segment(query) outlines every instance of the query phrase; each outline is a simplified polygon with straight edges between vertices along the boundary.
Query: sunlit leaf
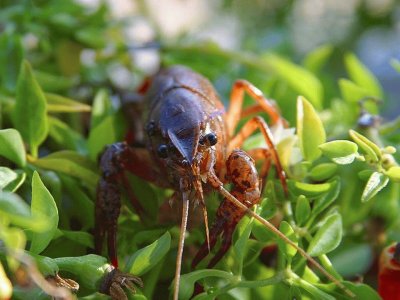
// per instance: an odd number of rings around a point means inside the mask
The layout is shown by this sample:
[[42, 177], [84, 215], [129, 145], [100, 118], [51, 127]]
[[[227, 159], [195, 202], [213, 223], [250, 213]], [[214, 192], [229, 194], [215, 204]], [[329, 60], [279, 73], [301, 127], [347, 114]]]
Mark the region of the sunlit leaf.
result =
[[361, 62], [353, 53], [349, 53], [345, 55], [345, 65], [348, 73], [352, 81], [353, 81], [359, 86], [367, 90], [371, 94], [368, 96], [374, 96], [380, 98], [383, 96], [382, 89], [379, 82], [371, 72]]
[[55, 94], [49, 93], [45, 93], [45, 95], [47, 102], [47, 108], [48, 112], [68, 112], [66, 113], [75, 112], [90, 112], [92, 108], [88, 105], [66, 97]]
[[387, 185], [389, 181], [389, 177], [386, 175], [379, 172], [374, 172], [370, 177], [364, 189], [361, 199], [362, 202], [366, 202], [370, 200], [372, 198]]
[[94, 128], [102, 122], [107, 116], [111, 115], [113, 111], [109, 94], [106, 89], [102, 89], [97, 92], [93, 101], [91, 117], [90, 123], [90, 127], [93, 129]]
[[321, 83], [319, 79], [313, 74], [309, 71], [287, 60], [275, 55], [271, 54], [267, 54], [263, 56], [263, 61], [273, 68], [273, 70], [277, 73], [279, 77], [286, 81], [297, 93], [303, 95], [310, 100], [313, 105], [318, 109], [322, 109], [323, 93], [323, 88]]
[[24, 145], [20, 133], [16, 130], [11, 128], [7, 129], [0, 130], [0, 155], [5, 157], [18, 165], [22, 167], [26, 165], [26, 157]]
[[303, 62], [303, 65], [309, 70], [315, 73], [316, 73], [326, 64], [328, 60], [331, 56], [334, 49], [331, 45], [323, 45], [319, 47], [318, 47], [310, 52], [305, 58]]
[[343, 140], [334, 140], [336, 141], [329, 142], [319, 145], [319, 149], [323, 152], [322, 153], [333, 161], [338, 164], [348, 164], [352, 163], [358, 154], [358, 148], [357, 144], [349, 141]]
[[315, 184], [299, 182], [291, 180], [287, 182], [291, 190], [293, 190], [298, 194], [302, 194], [306, 196], [317, 196], [323, 193], [328, 191], [331, 187], [331, 183], [327, 182], [328, 183], [315, 183]]
[[339, 86], [343, 99], [351, 103], [356, 103], [362, 99], [371, 96], [371, 95], [368, 90], [359, 86], [350, 80], [346, 79], [340, 79], [339, 82]]
[[326, 136], [324, 128], [322, 123], [318, 115], [311, 104], [303, 96], [299, 96], [297, 100], [297, 128], [299, 139], [300, 147], [304, 158], [309, 161], [313, 161], [317, 159], [321, 154], [321, 150], [317, 147], [322, 144], [326, 141]]
[[381, 156], [381, 152], [378, 145], [377, 145], [364, 136], [353, 130], [350, 130], [349, 133], [351, 137], [358, 145], [369, 157], [372, 161], [373, 162], [378, 162]]
[[46, 218], [48, 225], [45, 231], [38, 233], [33, 233], [31, 238], [31, 242], [30, 251], [33, 253], [38, 254], [42, 252], [48, 245], [52, 239], [55, 233], [58, 226], [59, 217], [58, 214], [58, 210], [54, 200], [52, 196], [41, 180], [38, 173], [35, 171], [32, 178], [32, 201], [31, 208], [32, 216]]
[[385, 172], [385, 176], [386, 175], [392, 180], [395, 182], [400, 182], [400, 167], [398, 166], [394, 166], [390, 168], [389, 169], [389, 170]]
[[5, 192], [0, 192], [0, 214], [2, 218], [6, 218], [13, 224], [17, 226], [39, 232], [43, 231], [47, 227], [48, 223], [46, 219], [44, 219], [42, 215], [36, 216], [31, 215], [30, 208], [27, 203], [22, 200], [19, 196], [13, 193]]

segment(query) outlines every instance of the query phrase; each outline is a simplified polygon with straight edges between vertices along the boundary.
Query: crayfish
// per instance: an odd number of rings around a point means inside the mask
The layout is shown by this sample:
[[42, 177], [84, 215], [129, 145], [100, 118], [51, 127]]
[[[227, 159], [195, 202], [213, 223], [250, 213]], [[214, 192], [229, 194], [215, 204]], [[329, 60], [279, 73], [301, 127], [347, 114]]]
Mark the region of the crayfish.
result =
[[[239, 80], [235, 82], [232, 91], [229, 108], [227, 113], [210, 81], [182, 65], [160, 70], [142, 89], [139, 101], [143, 106], [140, 124], [129, 140], [108, 146], [100, 158], [100, 166], [102, 174], [97, 191], [95, 240], [97, 251], [101, 250], [103, 238], [107, 236], [108, 253], [114, 266], [118, 267], [116, 242], [117, 222], [121, 205], [120, 184], [125, 188], [134, 207], [140, 214], [141, 207], [129, 186], [125, 171], [129, 172], [158, 186], [174, 190], [173, 199], [180, 199], [182, 206], [182, 216], [174, 284], [174, 299], [178, 299], [182, 256], [186, 229], [190, 205], [198, 205], [202, 208], [206, 232], [206, 241], [193, 261], [193, 267], [207, 255], [210, 249], [214, 246], [219, 235], [223, 234], [223, 241], [221, 249], [211, 261], [208, 267], [213, 267], [229, 248], [236, 224], [247, 213], [261, 222], [294, 247], [340, 287], [344, 288], [342, 284], [333, 278], [314, 260], [267, 221], [249, 209], [260, 201], [261, 186], [253, 158], [263, 162], [259, 177], [264, 178], [273, 163], [284, 191], [287, 195], [285, 175], [278, 156], [271, 132], [266, 122], [259, 116], [253, 117], [235, 134], [235, 130], [241, 118], [255, 112], [267, 112], [273, 125], [286, 126], [286, 122], [282, 117], [273, 103], [265, 98], [260, 90], [247, 81]], [[224, 199], [217, 213], [217, 219], [209, 233], [207, 212], [204, 195], [213, 190], [223, 195]], [[245, 140], [257, 130], [261, 131], [268, 148], [251, 150], [248, 154], [240, 149]], [[245, 92], [257, 103], [243, 111], [242, 106]], [[224, 183], [233, 183], [231, 193], [224, 188]]]

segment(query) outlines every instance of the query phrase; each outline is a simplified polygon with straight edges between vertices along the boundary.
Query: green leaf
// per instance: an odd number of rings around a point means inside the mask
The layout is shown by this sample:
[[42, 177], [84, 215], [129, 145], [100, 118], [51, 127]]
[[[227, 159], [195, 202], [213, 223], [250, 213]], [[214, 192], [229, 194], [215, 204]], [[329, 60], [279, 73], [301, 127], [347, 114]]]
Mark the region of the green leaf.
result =
[[340, 244], [342, 237], [342, 219], [340, 214], [336, 213], [327, 217], [323, 222], [322, 226], [320, 227], [310, 243], [307, 251], [310, 256], [319, 256], [328, 253], [336, 248]]
[[322, 153], [333, 161], [338, 164], [351, 164], [358, 155], [358, 145], [350, 141], [342, 140], [337, 140], [335, 141], [329, 142], [319, 145], [319, 149], [323, 152]]
[[83, 156], [73, 151], [59, 151], [37, 160], [30, 162], [35, 166], [50, 170], [58, 171], [83, 180], [85, 182], [90, 185], [94, 188], [98, 181], [99, 177], [96, 166], [89, 160]]
[[312, 216], [316, 216], [319, 214], [331, 204], [336, 200], [339, 195], [341, 186], [339, 180], [334, 180], [330, 182], [331, 186], [328, 192], [324, 195], [315, 200], [314, 203], [312, 211]]
[[400, 182], [400, 167], [398, 166], [394, 166], [390, 168], [384, 173], [392, 180], [395, 182]]
[[119, 115], [115, 114], [107, 117], [98, 125], [90, 131], [90, 133], [87, 142], [90, 158], [96, 162], [98, 154], [104, 149], [105, 146], [113, 143], [118, 141], [120, 135], [118, 126], [120, 125], [119, 120], [120, 120]]
[[57, 265], [55, 260], [51, 258], [31, 253], [29, 253], [35, 261], [38, 268], [41, 274], [46, 277], [48, 276], [52, 276], [57, 275], [59, 270], [58, 265]]
[[21, 64], [24, 54], [24, 52], [20, 37], [17, 35], [13, 35], [6, 32], [0, 35], [0, 83], [4, 86], [6, 90], [10, 92], [14, 92], [16, 85]]
[[319, 181], [319, 182], [328, 180], [329, 179], [336, 173], [337, 169], [338, 168], [336, 164], [330, 163], [321, 163], [323, 164], [319, 164], [313, 168], [311, 170], [309, 174], [311, 179], [315, 181]]
[[93, 249], [94, 247], [94, 239], [93, 235], [87, 232], [79, 231], [61, 230], [62, 235], [73, 242]]
[[318, 73], [322, 67], [324, 65], [325, 65], [328, 60], [331, 56], [333, 51], [333, 47], [329, 45], [323, 45], [319, 47], [318, 47], [310, 52], [305, 58], [303, 62], [303, 65], [309, 70], [314, 73]]
[[299, 96], [297, 100], [297, 131], [299, 139], [300, 148], [302, 152], [304, 158], [308, 161], [313, 161], [317, 159], [322, 154], [318, 147], [321, 144], [325, 143], [326, 137], [325, 131], [322, 123], [318, 115], [311, 104], [303, 96]]
[[330, 255], [330, 259], [336, 271], [346, 278], [357, 276], [359, 274], [365, 274], [371, 266], [373, 259], [373, 254], [371, 246], [367, 244], [354, 244], [350, 245], [341, 245], [341, 247], [337, 249]]
[[17, 179], [17, 173], [10, 169], [6, 167], [0, 167], [0, 190], [2, 190], [9, 184], [13, 181]]
[[105, 47], [106, 43], [105, 37], [104, 30], [100, 28], [90, 27], [86, 27], [76, 32], [75, 37], [77, 40], [83, 44], [96, 49]]
[[339, 86], [343, 99], [351, 103], [356, 103], [363, 98], [371, 96], [371, 95], [368, 90], [359, 86], [353, 82], [347, 79], [340, 79], [339, 82]]
[[52, 239], [57, 229], [59, 220], [58, 211], [56, 204], [52, 196], [41, 180], [38, 173], [35, 171], [32, 178], [32, 199], [31, 208], [32, 216], [46, 218], [48, 225], [45, 231], [38, 233], [33, 233], [31, 239], [32, 239], [30, 249], [31, 252], [37, 254], [41, 253], [48, 245]]
[[381, 152], [378, 146], [374, 143], [364, 136], [353, 130], [350, 130], [349, 133], [351, 137], [358, 145], [368, 156], [371, 160], [373, 162], [378, 162], [381, 157]]
[[374, 172], [370, 177], [366, 185], [362, 194], [361, 199], [362, 202], [366, 202], [370, 200], [372, 198], [387, 185], [389, 181], [389, 177], [386, 175], [379, 172]]
[[288, 83], [298, 94], [305, 95], [313, 104], [317, 109], [322, 109], [323, 92], [323, 88], [321, 83], [319, 79], [313, 74], [309, 71], [287, 60], [275, 55], [271, 54], [267, 54], [263, 56], [263, 61], [269, 65], [277, 74], [280, 77]]
[[49, 117], [49, 126], [50, 124], [49, 132], [49, 136], [57, 142], [63, 149], [74, 150], [81, 154], [87, 154], [86, 142], [82, 135], [71, 128], [65, 123], [56, 118]]
[[335, 296], [336, 299], [341, 299], [346, 300], [357, 299], [380, 300], [382, 299], [375, 290], [369, 286], [365, 284], [349, 282], [344, 280], [343, 285], [352, 292], [354, 293], [355, 297], [351, 298], [347, 295], [343, 295], [343, 290], [337, 287], [334, 283], [326, 284], [315, 284], [315, 286], [322, 290], [330, 293]]
[[55, 94], [49, 93], [45, 93], [45, 95], [47, 102], [47, 108], [48, 112], [62, 112], [60, 113], [67, 112], [67, 113], [74, 112], [89, 112], [91, 111], [91, 107], [89, 105], [73, 100], [72, 99]]
[[296, 204], [295, 214], [296, 220], [299, 226], [302, 226], [309, 218], [311, 213], [311, 209], [309, 201], [305, 196], [302, 195], [298, 197]]
[[67, 77], [57, 76], [51, 73], [47, 73], [42, 71], [34, 70], [34, 75], [39, 84], [45, 92], [58, 92], [67, 90], [73, 86], [74, 82], [75, 81]]
[[212, 269], [203, 269], [205, 270], [200, 270], [181, 275], [180, 289], [179, 292], [179, 299], [185, 300], [191, 298], [193, 294], [194, 290], [194, 284], [202, 278], [213, 277], [223, 278], [228, 280], [232, 280], [234, 276], [230, 273], [224, 271]]
[[29, 144], [31, 153], [35, 157], [37, 157], [39, 145], [46, 139], [48, 131], [48, 125], [46, 103], [45, 97], [40, 87], [34, 77], [29, 62], [25, 61], [22, 64], [20, 74], [18, 80], [16, 94], [16, 102], [14, 107], [13, 116], [14, 126], [21, 134], [24, 140]]
[[31, 215], [30, 211], [30, 207], [17, 195], [13, 193], [5, 192], [0, 192], [0, 214], [1, 218], [6, 218], [13, 224], [34, 231], [42, 232], [47, 227], [48, 223], [46, 219], [42, 218], [42, 216], [35, 216]]
[[92, 290], [98, 291], [106, 275], [108, 275], [112, 269], [106, 258], [98, 255], [90, 254], [82, 256], [74, 257], [58, 257], [54, 259], [58, 266], [61, 271], [65, 271], [73, 274], [77, 277], [79, 284], [83, 286]]
[[16, 130], [11, 128], [7, 129], [0, 130], [0, 155], [10, 160], [16, 164], [21, 167], [25, 166], [26, 162], [26, 157], [24, 145], [20, 133]]
[[162, 258], [166, 255], [170, 248], [171, 237], [168, 231], [157, 240], [151, 244], [135, 252], [130, 258], [126, 265], [126, 269], [130, 273], [140, 276], [144, 274], [154, 267]]
[[296, 194], [301, 194], [309, 197], [313, 197], [318, 196], [330, 190], [331, 186], [331, 183], [327, 182], [328, 183], [322, 183], [314, 184], [306, 183], [290, 180], [289, 179], [288, 184], [291, 190], [295, 191]]
[[379, 98], [383, 97], [382, 89], [379, 82], [375, 77], [361, 62], [354, 54], [350, 53], [345, 55], [345, 63], [346, 69], [352, 81], [362, 88], [363, 88], [371, 94], [368, 96], [374, 96]]
[[81, 64], [80, 56], [83, 46], [71, 39], [60, 39], [56, 47], [53, 52], [53, 56], [55, 54], [58, 67], [62, 74], [69, 77], [76, 75], [80, 72]]
[[102, 89], [97, 92], [93, 101], [90, 126], [92, 129], [99, 125], [107, 116], [110, 116], [113, 112], [111, 101], [109, 94], [106, 89]]
[[238, 225], [236, 229], [238, 232], [240, 229], [239, 237], [236, 241], [233, 246], [234, 254], [235, 265], [233, 273], [236, 275], [240, 276], [242, 273], [243, 265], [243, 261], [245, 253], [246, 244], [249, 238], [252, 229], [253, 223], [252, 219], [245, 218], [244, 217]]
[[[285, 255], [286, 259], [290, 262], [292, 258], [296, 255], [297, 251], [297, 249], [290, 245], [286, 244], [287, 243], [279, 238], [277, 241], [279, 246], [280, 252], [281, 252]], [[283, 234], [297, 245], [298, 243], [298, 239], [293, 229], [288, 222], [284, 221], [282, 221], [279, 227], [279, 229]]]

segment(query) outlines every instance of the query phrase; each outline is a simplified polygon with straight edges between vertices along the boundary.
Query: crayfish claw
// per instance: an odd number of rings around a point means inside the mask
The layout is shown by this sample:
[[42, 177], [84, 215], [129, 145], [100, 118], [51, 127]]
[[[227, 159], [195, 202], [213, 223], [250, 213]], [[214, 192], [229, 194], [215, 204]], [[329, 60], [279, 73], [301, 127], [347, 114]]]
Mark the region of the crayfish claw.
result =
[[129, 300], [123, 288], [129, 289], [132, 293], [136, 293], [136, 289], [135, 285], [143, 289], [143, 281], [138, 277], [134, 275], [130, 274], [124, 273], [117, 269], [113, 269], [110, 273], [108, 273], [104, 279], [99, 292], [110, 295], [112, 300]]

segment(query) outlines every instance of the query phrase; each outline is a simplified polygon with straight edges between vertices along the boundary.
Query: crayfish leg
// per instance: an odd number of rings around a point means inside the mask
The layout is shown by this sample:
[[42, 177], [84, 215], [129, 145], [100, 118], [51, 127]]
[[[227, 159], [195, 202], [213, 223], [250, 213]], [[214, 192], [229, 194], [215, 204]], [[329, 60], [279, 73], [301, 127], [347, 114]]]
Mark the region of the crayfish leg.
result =
[[210, 231], [210, 236], [209, 245], [207, 245], [207, 241], [204, 242], [198, 251], [192, 262], [191, 269], [195, 269], [198, 264], [204, 259], [215, 246], [217, 241], [218, 236], [220, 235], [223, 230], [223, 226], [219, 226], [215, 222]]
[[209, 268], [213, 268], [221, 259], [224, 255], [229, 249], [232, 243], [232, 236], [234, 231], [237, 224], [237, 223], [233, 224], [229, 224], [232, 226], [227, 226], [224, 228], [223, 235], [223, 240], [220, 248], [213, 258], [212, 258], [207, 267]]
[[[228, 111], [226, 121], [227, 119], [228, 131], [231, 137], [233, 135], [236, 127], [243, 114], [244, 115], [248, 115], [255, 112], [263, 111], [267, 113], [271, 118], [273, 123], [280, 123], [287, 127], [287, 122], [281, 116], [277, 108], [272, 101], [265, 98], [263, 94], [259, 89], [249, 82], [245, 80], [237, 80], [234, 84], [231, 94], [230, 101], [230, 106]], [[250, 95], [257, 103], [256, 105], [249, 108], [243, 111], [244, 92]]]
[[244, 142], [255, 130], [259, 129], [262, 133], [268, 147], [268, 151], [277, 171], [277, 174], [279, 178], [284, 191], [286, 196], [288, 194], [288, 190], [286, 180], [286, 176], [279, 158], [273, 138], [272, 134], [267, 124], [263, 118], [258, 116], [251, 119], [243, 126], [239, 132], [231, 141], [229, 145], [229, 149], [233, 150], [241, 146]]

